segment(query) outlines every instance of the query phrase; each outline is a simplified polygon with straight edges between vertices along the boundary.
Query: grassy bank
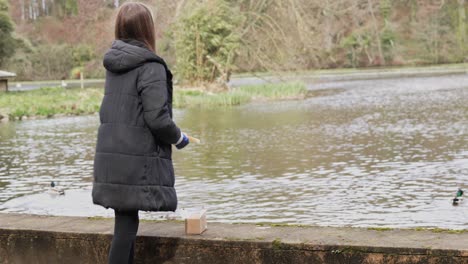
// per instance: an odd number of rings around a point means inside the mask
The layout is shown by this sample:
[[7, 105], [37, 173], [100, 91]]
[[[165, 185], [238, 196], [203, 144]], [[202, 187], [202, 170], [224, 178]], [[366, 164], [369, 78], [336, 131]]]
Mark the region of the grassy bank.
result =
[[254, 101], [284, 100], [293, 99], [301, 99], [305, 97], [307, 91], [304, 83], [294, 82], [292, 83], [278, 83], [274, 84], [252, 85], [235, 88], [228, 92], [211, 93], [195, 90], [176, 90], [174, 97], [174, 106], [178, 108], [203, 107], [207, 108], [214, 107], [220, 107], [240, 105]]
[[74, 89], [52, 88], [45, 88], [31, 91], [11, 92], [0, 94], [0, 115], [11, 120], [20, 120], [26, 117], [52, 117], [55, 115], [80, 115], [96, 113], [99, 109], [103, 93], [102, 89]]
[[[45, 88], [39, 90], [16, 92], [0, 93], [0, 119], [19, 120], [32, 117], [38, 117], [49, 118], [58, 115], [81, 115], [98, 113], [103, 94], [103, 89], [90, 88], [81, 89]], [[251, 86], [247, 86], [236, 88], [229, 92], [212, 93], [196, 90], [187, 90], [175, 89], [174, 98], [174, 107], [179, 108], [202, 107], [226, 107], [244, 104], [254, 101], [297, 99], [304, 98], [306, 93], [306, 88], [304, 84], [300, 83], [286, 83], [284, 84], [271, 84]]]

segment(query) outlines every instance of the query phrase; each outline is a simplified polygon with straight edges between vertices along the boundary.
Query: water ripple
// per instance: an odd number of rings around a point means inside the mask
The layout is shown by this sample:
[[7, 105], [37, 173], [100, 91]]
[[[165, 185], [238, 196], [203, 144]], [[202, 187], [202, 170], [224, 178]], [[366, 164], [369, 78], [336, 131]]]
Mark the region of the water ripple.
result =
[[[392, 80], [355, 81], [310, 85], [310, 89], [322, 91], [304, 101], [258, 103], [231, 109], [174, 111], [179, 124], [189, 133], [201, 138], [203, 144], [191, 146], [183, 151], [175, 151], [174, 156], [180, 209], [176, 214], [156, 213], [142, 213], [143, 218], [155, 219], [178, 216], [184, 209], [204, 206], [208, 209], [210, 220], [220, 222], [253, 222], [290, 223], [335, 226], [370, 226], [468, 228], [468, 203], [453, 208], [450, 201], [458, 187], [468, 188], [468, 75], [432, 78], [411, 78]], [[90, 116], [19, 122], [0, 125], [0, 211], [58, 215], [111, 216], [113, 212], [91, 204], [92, 166], [98, 117]], [[64, 197], [55, 197], [44, 193], [52, 180], [68, 190]]]

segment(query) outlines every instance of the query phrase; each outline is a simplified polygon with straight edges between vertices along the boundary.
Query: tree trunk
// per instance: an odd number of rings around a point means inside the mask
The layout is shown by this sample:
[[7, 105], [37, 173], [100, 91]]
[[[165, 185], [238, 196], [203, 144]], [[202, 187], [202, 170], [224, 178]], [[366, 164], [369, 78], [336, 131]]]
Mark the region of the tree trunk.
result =
[[301, 43], [302, 46], [304, 46], [307, 41], [306, 40], [305, 35], [307, 34], [306, 30], [306, 26], [304, 21], [300, 12], [300, 8], [297, 7], [296, 2], [295, 0], [289, 0], [290, 6], [294, 15], [295, 19], [296, 25]]
[[33, 20], [32, 6], [32, 2], [30, 0], [29, 3], [28, 7], [29, 15], [29, 19], [32, 20]]
[[381, 43], [381, 39], [379, 30], [378, 26], [378, 22], [375, 16], [373, 7], [372, 0], [368, 0], [368, 5], [369, 11], [371, 15], [373, 28], [374, 30], [374, 34], [376, 39], [379, 55], [381, 61], [385, 66], [385, 60], [382, 49]]
[[467, 51], [467, 45], [466, 40], [467, 42], [466, 29], [466, 17], [465, 4], [465, 0], [458, 0], [459, 7], [458, 8], [459, 18], [458, 35], [459, 43], [462, 54], [462, 56], [468, 56]]
[[23, 21], [25, 18], [25, 11], [24, 0], [20, 0], [21, 10], [21, 20]]
[[325, 0], [325, 4], [326, 6], [324, 12], [323, 10], [324, 20], [324, 24], [325, 28], [324, 33], [324, 38], [325, 50], [329, 53], [332, 49], [333, 44], [332, 25], [333, 24], [332, 17], [333, 15], [331, 9], [330, 2], [329, 0]]

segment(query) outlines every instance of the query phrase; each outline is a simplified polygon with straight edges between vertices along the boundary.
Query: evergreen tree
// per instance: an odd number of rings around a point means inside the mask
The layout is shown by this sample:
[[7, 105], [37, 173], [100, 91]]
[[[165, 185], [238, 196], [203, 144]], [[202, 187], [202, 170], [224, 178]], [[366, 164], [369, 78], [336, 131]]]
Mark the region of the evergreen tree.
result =
[[229, 80], [229, 76], [233, 66], [236, 52], [240, 45], [240, 36], [238, 26], [243, 15], [226, 0], [210, 0], [202, 3], [194, 1], [188, 6], [175, 26], [174, 32], [177, 63], [177, 74], [186, 81], [207, 82], [219, 81], [223, 86]]
[[6, 0], [0, 0], [0, 66], [5, 63], [8, 58], [13, 55], [14, 51], [15, 51], [16, 41], [13, 36], [14, 27], [10, 16], [8, 12], [8, 4]]

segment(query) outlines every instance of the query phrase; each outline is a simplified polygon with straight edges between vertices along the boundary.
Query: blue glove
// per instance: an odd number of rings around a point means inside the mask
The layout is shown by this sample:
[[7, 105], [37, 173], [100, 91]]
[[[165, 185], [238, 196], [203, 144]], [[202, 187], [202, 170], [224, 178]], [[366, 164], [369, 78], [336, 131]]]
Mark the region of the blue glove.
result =
[[182, 149], [188, 145], [190, 143], [188, 138], [183, 132], [182, 135], [182, 139], [180, 143], [176, 144], [176, 148], [178, 149]]

